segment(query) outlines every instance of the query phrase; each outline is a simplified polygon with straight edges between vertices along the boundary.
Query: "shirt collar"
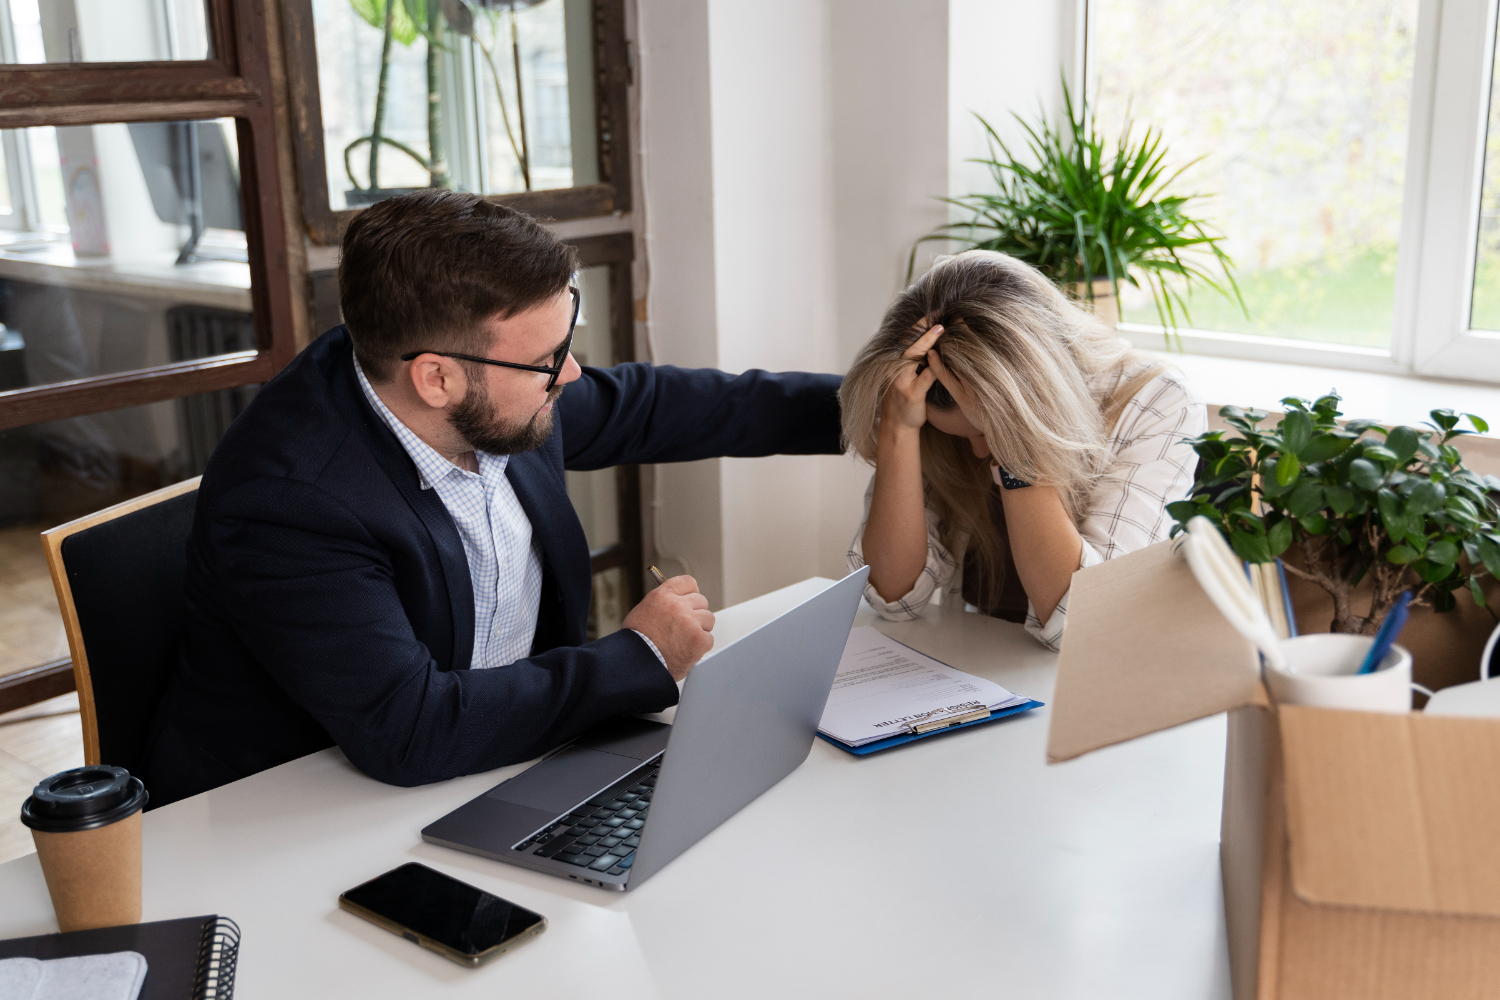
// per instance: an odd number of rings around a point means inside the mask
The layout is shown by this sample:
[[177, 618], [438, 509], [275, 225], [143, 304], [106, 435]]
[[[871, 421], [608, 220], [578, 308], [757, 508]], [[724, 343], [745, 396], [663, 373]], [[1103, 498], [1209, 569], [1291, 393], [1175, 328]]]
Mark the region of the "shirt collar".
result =
[[359, 384], [367, 400], [376, 413], [395, 435], [416, 466], [421, 489], [430, 489], [447, 477], [456, 473], [461, 477], [488, 478], [495, 475], [503, 475], [510, 457], [475, 450], [480, 472], [476, 474], [455, 465], [418, 437], [412, 430], [393, 414], [372, 387], [356, 355], [354, 363]]

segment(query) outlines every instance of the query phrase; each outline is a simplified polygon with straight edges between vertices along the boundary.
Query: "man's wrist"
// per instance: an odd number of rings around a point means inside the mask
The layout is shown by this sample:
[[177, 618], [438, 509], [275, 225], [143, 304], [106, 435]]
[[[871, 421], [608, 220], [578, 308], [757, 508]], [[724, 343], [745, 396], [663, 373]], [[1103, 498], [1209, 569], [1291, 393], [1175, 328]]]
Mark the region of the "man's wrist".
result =
[[636, 629], [630, 629], [636, 634], [645, 642], [664, 667], [668, 667], [666, 661], [663, 655], [655, 643], [644, 633]]

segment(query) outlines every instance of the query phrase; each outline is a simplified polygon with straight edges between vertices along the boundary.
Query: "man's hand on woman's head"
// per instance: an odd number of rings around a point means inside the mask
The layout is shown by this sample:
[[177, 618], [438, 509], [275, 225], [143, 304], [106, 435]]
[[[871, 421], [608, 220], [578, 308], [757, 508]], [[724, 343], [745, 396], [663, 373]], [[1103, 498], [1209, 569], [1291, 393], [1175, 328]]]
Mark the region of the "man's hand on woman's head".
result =
[[903, 359], [895, 380], [887, 390], [882, 401], [882, 424], [891, 428], [918, 429], [926, 423], [927, 417], [926, 395], [937, 378], [934, 360], [938, 357], [932, 348], [944, 331], [942, 325], [935, 325], [926, 330], [903, 354]]

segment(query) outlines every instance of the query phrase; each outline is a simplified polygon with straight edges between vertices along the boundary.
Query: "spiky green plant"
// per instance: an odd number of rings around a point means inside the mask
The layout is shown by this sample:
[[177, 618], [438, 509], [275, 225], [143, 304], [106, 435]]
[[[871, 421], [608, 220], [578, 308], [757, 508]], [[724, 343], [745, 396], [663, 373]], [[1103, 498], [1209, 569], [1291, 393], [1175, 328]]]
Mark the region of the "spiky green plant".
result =
[[1190, 319], [1186, 295], [1199, 284], [1245, 306], [1232, 274], [1233, 262], [1219, 245], [1224, 237], [1189, 210], [1189, 203], [1206, 196], [1168, 192], [1195, 160], [1174, 171], [1166, 166], [1168, 154], [1160, 131], [1147, 127], [1137, 140], [1135, 123], [1127, 117], [1113, 146], [1107, 142], [1087, 101], [1076, 107], [1064, 81], [1066, 124], [1056, 128], [1044, 111], [1035, 125], [1015, 115], [1027, 138], [1026, 157], [1017, 157], [982, 115], [974, 115], [986, 131], [991, 157], [971, 160], [988, 168], [996, 189], [942, 200], [972, 213], [970, 220], [947, 224], [922, 237], [912, 250], [907, 277], [914, 270], [917, 248], [924, 242], [938, 240], [1003, 252], [1035, 266], [1062, 287], [1081, 283], [1086, 297], [1091, 298], [1094, 279], [1108, 278], [1117, 297], [1122, 283], [1149, 289], [1163, 328], [1170, 331]]

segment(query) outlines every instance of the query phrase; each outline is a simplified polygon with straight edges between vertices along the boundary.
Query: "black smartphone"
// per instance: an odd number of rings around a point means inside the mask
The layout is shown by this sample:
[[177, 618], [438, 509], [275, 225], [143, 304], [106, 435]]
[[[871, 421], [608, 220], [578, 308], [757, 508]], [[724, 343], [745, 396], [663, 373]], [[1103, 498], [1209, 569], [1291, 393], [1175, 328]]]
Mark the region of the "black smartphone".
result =
[[547, 927], [546, 917], [413, 861], [339, 895], [340, 907], [463, 965], [477, 966], [540, 934]]

